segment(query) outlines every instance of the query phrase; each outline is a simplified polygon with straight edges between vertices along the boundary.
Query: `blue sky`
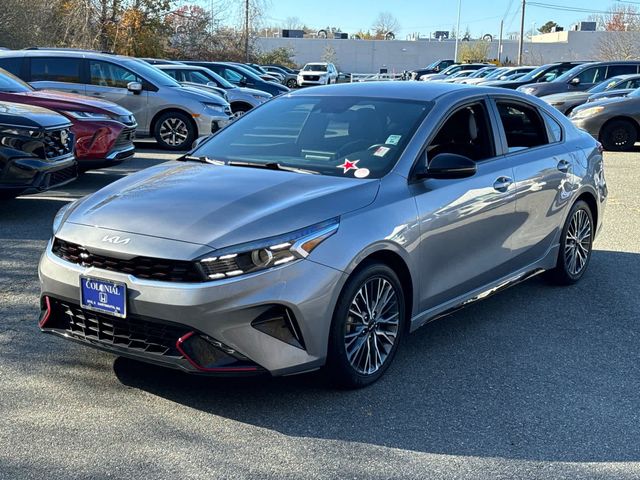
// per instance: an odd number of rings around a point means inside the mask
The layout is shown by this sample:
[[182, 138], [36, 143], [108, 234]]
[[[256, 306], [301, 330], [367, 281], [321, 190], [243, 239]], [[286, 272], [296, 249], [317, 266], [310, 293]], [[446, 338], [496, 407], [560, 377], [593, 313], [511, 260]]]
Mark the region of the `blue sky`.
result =
[[[401, 30], [395, 38], [404, 39], [407, 34], [418, 32], [425, 36], [436, 30], [450, 30], [456, 22], [457, 10], [457, 0], [438, 1], [420, 0], [268, 0], [265, 23], [274, 25], [284, 22], [287, 17], [297, 16], [309, 26], [317, 27], [336, 26], [349, 33], [369, 28], [380, 11], [388, 11], [395, 15], [401, 25]], [[461, 32], [468, 26], [475, 37], [485, 33], [498, 34], [500, 21], [504, 16], [511, 3], [511, 9], [505, 20], [505, 33], [519, 30], [521, 0], [462, 0]], [[586, 19], [590, 13], [562, 11], [530, 5], [526, 8], [525, 29], [532, 30], [534, 21], [538, 27], [549, 20], [554, 20], [566, 28], [577, 21]], [[540, 3], [595, 10], [606, 10], [614, 3], [608, 0], [535, 0]]]

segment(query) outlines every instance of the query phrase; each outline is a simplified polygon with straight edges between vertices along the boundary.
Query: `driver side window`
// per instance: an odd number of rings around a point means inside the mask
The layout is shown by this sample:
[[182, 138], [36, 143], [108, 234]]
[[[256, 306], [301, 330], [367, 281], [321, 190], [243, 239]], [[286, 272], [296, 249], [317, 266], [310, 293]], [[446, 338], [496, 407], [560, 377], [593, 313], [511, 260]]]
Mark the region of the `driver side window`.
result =
[[429, 162], [437, 155], [447, 153], [461, 155], [475, 161], [481, 161], [495, 156], [489, 120], [484, 102], [478, 102], [459, 108], [445, 122], [427, 148], [427, 158]]

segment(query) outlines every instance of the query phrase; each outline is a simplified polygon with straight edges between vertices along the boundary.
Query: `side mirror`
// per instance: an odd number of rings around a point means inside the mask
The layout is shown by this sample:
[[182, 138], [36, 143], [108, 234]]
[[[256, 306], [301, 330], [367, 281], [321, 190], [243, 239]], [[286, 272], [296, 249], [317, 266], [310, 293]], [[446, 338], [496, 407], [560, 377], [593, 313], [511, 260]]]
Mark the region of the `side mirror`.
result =
[[572, 85], [576, 86], [580, 84], [580, 79], [577, 77], [575, 77], [571, 79], [569, 83]]
[[210, 81], [205, 84], [209, 87], [218, 87], [218, 86], [215, 82], [211, 81]]
[[417, 174], [418, 178], [449, 179], [457, 179], [471, 177], [476, 173], [477, 167], [475, 162], [469, 158], [461, 155], [450, 153], [442, 153], [435, 156], [429, 163], [423, 171]]
[[247, 80], [244, 78], [243, 78], [239, 81], [239, 85], [242, 87], [246, 87], [247, 85]]
[[141, 93], [143, 89], [143, 85], [139, 82], [129, 82], [127, 85], [127, 89], [134, 94], [139, 94]]

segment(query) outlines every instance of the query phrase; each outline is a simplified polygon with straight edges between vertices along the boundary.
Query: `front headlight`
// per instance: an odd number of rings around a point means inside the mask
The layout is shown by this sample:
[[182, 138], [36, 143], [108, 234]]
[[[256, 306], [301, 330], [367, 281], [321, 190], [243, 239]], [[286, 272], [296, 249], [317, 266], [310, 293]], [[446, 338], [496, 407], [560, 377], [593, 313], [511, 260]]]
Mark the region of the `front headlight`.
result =
[[220, 114], [224, 114], [226, 108], [222, 105], [210, 103], [203, 103], [204, 106], [209, 110], [216, 113]]
[[535, 92], [535, 88], [531, 87], [521, 87], [517, 89], [524, 93], [528, 94], [532, 94]]
[[75, 202], [70, 202], [65, 205], [59, 209], [54, 218], [52, 228], [52, 232], [54, 237], [66, 219], [70, 211], [69, 209], [77, 202], [73, 201]]
[[570, 118], [575, 119], [580, 119], [592, 116], [597, 114], [604, 110], [604, 106], [598, 106], [594, 107], [586, 108], [579, 110], [574, 110], [570, 116]]
[[287, 264], [306, 257], [323, 241], [331, 236], [338, 230], [339, 220], [335, 218], [318, 224], [283, 235], [215, 251], [210, 255], [198, 261], [207, 279], [216, 280], [248, 274]]
[[62, 112], [76, 119], [83, 120], [110, 120], [113, 118], [106, 114], [92, 112], [80, 111], [65, 111]]

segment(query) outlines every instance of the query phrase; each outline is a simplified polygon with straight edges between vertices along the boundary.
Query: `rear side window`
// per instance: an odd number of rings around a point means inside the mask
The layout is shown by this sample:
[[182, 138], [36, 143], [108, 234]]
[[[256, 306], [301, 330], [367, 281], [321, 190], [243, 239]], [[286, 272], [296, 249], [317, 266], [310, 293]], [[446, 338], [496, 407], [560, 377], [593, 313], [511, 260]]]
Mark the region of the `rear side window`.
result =
[[127, 88], [127, 85], [131, 82], [138, 82], [142, 83], [142, 79], [127, 69], [115, 64], [108, 62], [90, 60], [89, 64], [90, 72], [90, 83], [93, 85], [118, 88]]
[[637, 65], [609, 65], [607, 73], [607, 78], [610, 78], [614, 76], [629, 74], [633, 74], [637, 73], [638, 67]]
[[640, 88], [640, 79], [632, 79], [634, 80], [630, 80], [624, 83], [624, 86], [621, 86], [621, 88], [631, 89], [635, 89]]
[[536, 110], [532, 107], [526, 106], [522, 104], [498, 101], [497, 106], [501, 121], [505, 134], [509, 153], [525, 149], [548, 144], [547, 134], [545, 125], [542, 119]]
[[0, 67], [16, 76], [20, 77], [21, 71], [22, 62], [23, 58], [21, 57], [14, 57], [12, 58], [0, 58]]
[[552, 143], [560, 142], [562, 139], [562, 129], [559, 123], [550, 115], [543, 111], [543, 116], [547, 125], [548, 129], [549, 137], [549, 142]]
[[39, 57], [31, 57], [31, 82], [42, 81], [48, 81], [72, 83], [80, 83], [81, 59], [77, 58], [59, 57], [49, 57], [45, 58]]

